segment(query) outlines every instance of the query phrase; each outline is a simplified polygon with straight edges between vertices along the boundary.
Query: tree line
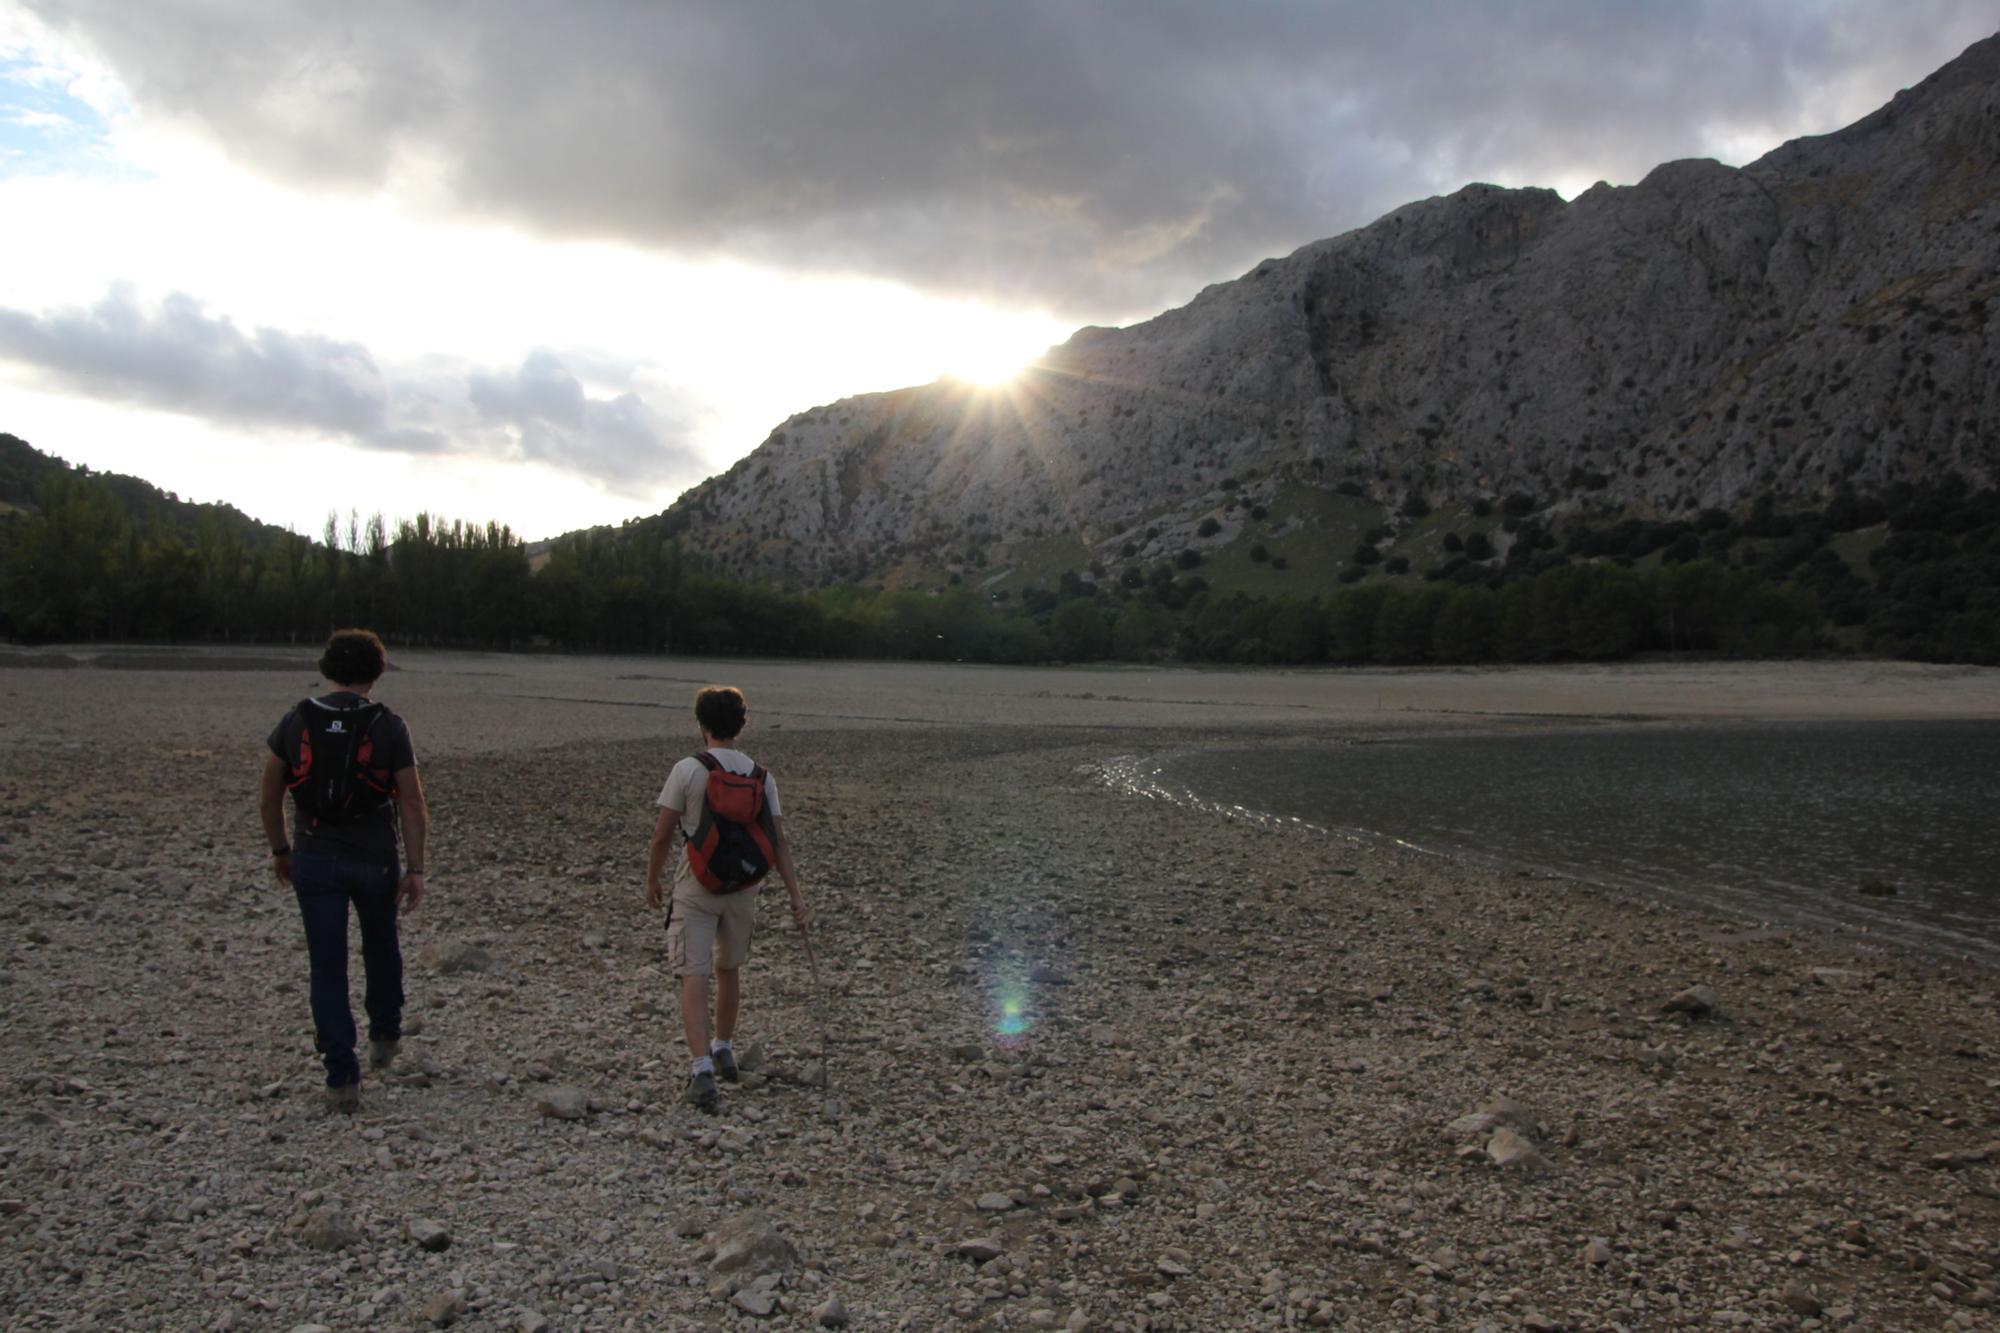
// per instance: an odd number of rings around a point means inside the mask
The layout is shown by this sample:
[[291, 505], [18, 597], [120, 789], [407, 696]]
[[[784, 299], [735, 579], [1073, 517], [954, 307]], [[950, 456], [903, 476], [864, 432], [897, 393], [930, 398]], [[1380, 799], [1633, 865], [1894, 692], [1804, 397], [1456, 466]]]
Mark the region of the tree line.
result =
[[[42, 477], [37, 509], [0, 518], [0, 633], [20, 640], [315, 641], [337, 625], [369, 625], [397, 644], [1034, 663], [1101, 660], [1306, 664], [1538, 662], [1686, 652], [1770, 656], [1846, 651], [2000, 665], [2000, 499], [1956, 483], [1869, 500], [1841, 493], [1823, 510], [1786, 515], [1766, 500], [1740, 518], [1712, 513], [1690, 522], [1575, 523], [1559, 534], [1528, 519], [1511, 527], [1506, 557], [1450, 560], [1424, 577], [1354, 581], [1314, 596], [1254, 596], [1211, 588], [1186, 561], [1092, 578], [1072, 570], [1050, 588], [1027, 587], [1011, 597], [960, 584], [929, 591], [882, 591], [849, 584], [797, 592], [728, 581], [689, 556], [656, 524], [636, 523], [568, 535], [536, 553], [508, 527], [421, 516], [389, 526], [382, 518], [330, 517], [318, 539], [257, 529], [210, 509], [179, 523], [156, 506], [135, 512], [106, 479], [77, 469]], [[1862, 575], [1831, 544], [1843, 532], [1886, 524]]]

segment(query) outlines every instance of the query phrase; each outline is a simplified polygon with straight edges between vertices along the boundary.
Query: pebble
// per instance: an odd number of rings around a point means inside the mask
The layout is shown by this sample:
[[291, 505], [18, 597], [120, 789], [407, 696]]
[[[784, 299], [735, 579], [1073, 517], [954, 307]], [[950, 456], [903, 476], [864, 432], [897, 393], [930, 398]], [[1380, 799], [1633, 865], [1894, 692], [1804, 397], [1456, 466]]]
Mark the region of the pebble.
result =
[[1546, 1160], [1532, 1142], [1512, 1128], [1502, 1127], [1494, 1132], [1485, 1150], [1493, 1163], [1500, 1168], [1529, 1173], [1537, 1173], [1547, 1168]]
[[[570, 661], [481, 655], [474, 670], [550, 672], [513, 690], [492, 733], [480, 675], [401, 671], [433, 796], [440, 872], [421, 910], [403, 919], [410, 1044], [387, 1077], [369, 1076], [356, 1120], [321, 1116], [296, 907], [240, 869], [243, 774], [269, 718], [194, 778], [170, 811], [123, 803], [126, 777], [82, 751], [2, 746], [0, 787], [117, 812], [110, 822], [0, 811], [1, 851], [78, 865], [73, 905], [54, 906], [45, 877], [8, 880], [0, 927], [44, 926], [57, 947], [0, 954], [11, 1028], [0, 1050], [0, 1290], [29, 1293], [48, 1327], [156, 1328], [196, 1310], [200, 1329], [428, 1327], [431, 1299], [480, 1329], [822, 1326], [836, 1286], [850, 1326], [1079, 1329], [1713, 1327], [1717, 1313], [1836, 1329], [1991, 1325], [1996, 1292], [1979, 1240], [1992, 1232], [2000, 984], [1967, 966], [1848, 954], [1803, 928], [1778, 941], [1714, 932], [1707, 917], [1318, 835], [1221, 819], [1190, 842], [1187, 811], [1111, 795], [1070, 765], [1169, 735], [1116, 730], [1122, 704], [1065, 702], [1060, 672], [1038, 710], [1079, 710], [1058, 732], [792, 727], [772, 753], [816, 905], [823, 1002], [794, 931], [761, 931], [749, 966], [740, 1065], [757, 1045], [788, 1071], [818, 1058], [822, 1014], [841, 1105], [791, 1079], [726, 1086], [714, 1121], [677, 1104], [686, 1068], [656, 927], [594, 858], [629, 866], [659, 781], [657, 736], [594, 740], [589, 727], [665, 714], [541, 703], [533, 696], [652, 697], [657, 685], [615, 676], [682, 669], [624, 657], [589, 689], [557, 686]], [[111, 695], [84, 698], [148, 754], [173, 754], [172, 718]], [[1705, 976], [1743, 1021], [1684, 1025], [1659, 1014], [1660, 998]], [[59, 695], [10, 700], [9, 723], [28, 739], [69, 704]], [[471, 943], [502, 965], [447, 973], [424, 960], [438, 941]], [[1493, 1164], [1505, 1130], [1555, 1169], [1529, 1176]], [[567, 1087], [580, 1094], [576, 1122], [543, 1120], [536, 1100]], [[995, 1032], [1010, 1000], [1032, 1019], [1018, 1035]], [[1851, 987], [1812, 977], [1814, 966], [1861, 974]], [[137, 883], [108, 910], [99, 883]], [[733, 1240], [723, 1220], [766, 1219]], [[865, 939], [875, 968], [847, 966]]]
[[425, 1320], [439, 1328], [452, 1326], [467, 1312], [468, 1304], [463, 1294], [455, 1290], [435, 1294], [425, 1302], [422, 1313]]
[[1692, 1018], [1705, 1018], [1714, 1013], [1720, 1004], [1715, 990], [1706, 984], [1696, 984], [1680, 991], [1666, 1001], [1662, 1007], [1665, 1011], [1685, 1014]]
[[494, 968], [494, 958], [485, 948], [460, 940], [451, 940], [435, 943], [422, 952], [420, 959], [439, 973], [448, 976], [470, 973], [487, 973]]
[[448, 1248], [453, 1240], [447, 1227], [435, 1221], [421, 1218], [412, 1218], [406, 1224], [406, 1235], [424, 1251], [441, 1252]]
[[1791, 1310], [1805, 1318], [1818, 1318], [1824, 1311], [1824, 1305], [1808, 1287], [1798, 1282], [1791, 1282], [1786, 1284], [1780, 1293], [1780, 1299]]
[[360, 1230], [348, 1215], [332, 1207], [321, 1207], [312, 1211], [306, 1218], [299, 1234], [300, 1242], [315, 1250], [335, 1251], [361, 1244], [364, 1238]]
[[714, 1254], [709, 1266], [715, 1273], [731, 1273], [742, 1271], [759, 1274], [793, 1267], [798, 1261], [796, 1247], [762, 1213], [752, 1211], [727, 1218], [716, 1228]]
[[738, 1309], [754, 1316], [764, 1317], [775, 1313], [779, 1303], [779, 1296], [773, 1291], [756, 1289], [748, 1289], [735, 1293], [730, 1302]]

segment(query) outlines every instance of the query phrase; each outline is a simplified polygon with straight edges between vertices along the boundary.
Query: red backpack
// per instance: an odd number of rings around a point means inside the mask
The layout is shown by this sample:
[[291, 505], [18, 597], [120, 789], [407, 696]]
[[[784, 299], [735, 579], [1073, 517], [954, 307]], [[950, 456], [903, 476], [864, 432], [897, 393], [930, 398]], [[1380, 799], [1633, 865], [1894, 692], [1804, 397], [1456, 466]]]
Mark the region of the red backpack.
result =
[[766, 769], [756, 764], [748, 776], [726, 771], [710, 753], [704, 751], [693, 756], [707, 770], [704, 809], [696, 830], [685, 840], [689, 863], [699, 884], [721, 895], [757, 885], [770, 873], [775, 861], [775, 836], [765, 797]]

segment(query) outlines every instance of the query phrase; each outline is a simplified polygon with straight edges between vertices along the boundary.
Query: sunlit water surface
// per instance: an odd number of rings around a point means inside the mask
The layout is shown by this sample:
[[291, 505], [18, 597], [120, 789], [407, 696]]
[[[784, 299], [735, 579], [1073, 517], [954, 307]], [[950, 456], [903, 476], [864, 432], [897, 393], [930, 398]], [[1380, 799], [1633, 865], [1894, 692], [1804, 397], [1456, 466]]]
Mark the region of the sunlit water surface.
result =
[[[1663, 896], [1779, 924], [1807, 923], [1845, 932], [1851, 939], [2000, 962], [2000, 723], [1951, 723], [1771, 724], [1690, 728], [1640, 728], [1211, 748], [1118, 759], [1103, 767], [1105, 780], [1134, 794], [1400, 841], [1420, 847], [1549, 871], [1644, 895]], [[1894, 886], [1893, 897], [1863, 894], [1867, 879]]]

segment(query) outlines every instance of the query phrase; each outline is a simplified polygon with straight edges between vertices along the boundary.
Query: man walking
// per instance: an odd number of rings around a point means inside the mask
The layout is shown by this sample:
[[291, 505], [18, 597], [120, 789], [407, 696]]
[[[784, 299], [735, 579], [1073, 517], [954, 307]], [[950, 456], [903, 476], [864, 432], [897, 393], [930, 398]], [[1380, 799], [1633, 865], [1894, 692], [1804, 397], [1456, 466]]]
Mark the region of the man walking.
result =
[[[705, 749], [676, 763], [657, 798], [660, 809], [649, 851], [644, 900], [655, 909], [663, 902], [662, 876], [678, 830], [687, 839], [691, 854], [678, 864], [666, 921], [669, 964], [679, 981], [684, 1034], [693, 1062], [686, 1099], [701, 1110], [714, 1111], [718, 1103], [717, 1078], [735, 1083], [739, 1073], [732, 1048], [757, 894], [764, 874], [753, 868], [747, 880], [738, 879], [712, 855], [719, 844], [736, 839], [735, 829], [718, 830], [719, 813], [708, 808], [709, 793], [731, 787], [757, 792], [756, 778], [761, 777], [761, 802], [752, 797], [748, 816], [758, 832], [745, 831], [745, 841], [759, 850], [744, 853], [762, 872], [774, 867], [788, 890], [791, 913], [803, 933], [812, 919], [784, 830], [776, 782], [735, 745], [748, 717], [744, 695], [734, 687], [707, 687], [696, 694], [695, 713]], [[711, 1032], [708, 990], [713, 981], [714, 1024]]]
[[[347, 923], [350, 903], [360, 924], [371, 1069], [386, 1069], [398, 1052], [404, 997], [396, 912], [416, 908], [423, 897], [428, 818], [409, 733], [402, 719], [367, 696], [388, 665], [380, 638], [370, 631], [349, 629], [331, 635], [317, 667], [333, 691], [297, 704], [270, 734], [258, 805], [277, 880], [295, 889], [310, 957], [310, 1007], [330, 1105], [348, 1115], [360, 1109], [357, 1034], [349, 1000]], [[287, 839], [283, 809], [287, 789], [294, 802], [293, 835]], [[398, 827], [408, 862], [398, 864]]]

